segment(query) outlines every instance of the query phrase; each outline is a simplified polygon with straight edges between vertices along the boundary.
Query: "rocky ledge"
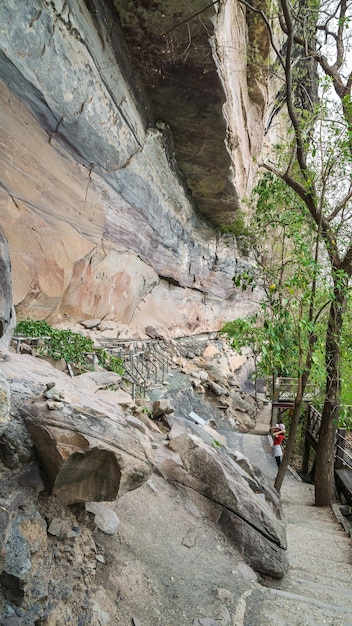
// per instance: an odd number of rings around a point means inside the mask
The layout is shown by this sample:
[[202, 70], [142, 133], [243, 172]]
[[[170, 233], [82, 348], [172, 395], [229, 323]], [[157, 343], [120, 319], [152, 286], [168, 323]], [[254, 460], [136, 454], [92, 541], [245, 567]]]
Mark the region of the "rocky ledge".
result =
[[[287, 569], [285, 525], [280, 521], [281, 509], [277, 494], [243, 455], [232, 448], [217, 428], [238, 429], [241, 414], [243, 430], [250, 410], [253, 425], [258, 409], [253, 399], [241, 391], [241, 373], [224, 342], [205, 340], [187, 345], [171, 345], [169, 377], [149, 391], [151, 397], [132, 399], [119, 375], [102, 371], [90, 372], [71, 378], [37, 357], [13, 352], [3, 353], [1, 365], [3, 397], [7, 404], [3, 414], [3, 433], [0, 439], [1, 465], [1, 528], [2, 541], [0, 582], [3, 607], [1, 624], [32, 624], [38, 621], [47, 626], [71, 620], [75, 623], [110, 624], [117, 620], [125, 626], [138, 614], [145, 615], [146, 623], [157, 623], [157, 607], [175, 623], [190, 623], [181, 615], [197, 613], [195, 602], [214, 585], [211, 561], [223, 572], [230, 568], [253, 580], [260, 582], [262, 576], [281, 578]], [[172, 601], [167, 585], [151, 600], [150, 585], [160, 585], [157, 579], [166, 566], [165, 549], [168, 553], [167, 570], [176, 573], [184, 565], [194, 570], [188, 558], [209, 559], [209, 574], [201, 577], [194, 591], [196, 597], [186, 610], [187, 594]], [[144, 613], [129, 584], [129, 576], [133, 576], [133, 587], [140, 592], [145, 604]], [[143, 562], [138, 542], [143, 537], [150, 563]], [[223, 360], [216, 381], [211, 375], [215, 360]], [[180, 519], [184, 554], [178, 554]], [[217, 610], [224, 611], [224, 599], [217, 598]], [[134, 530], [133, 544], [129, 544], [127, 536]], [[116, 602], [117, 588], [122, 597]], [[237, 397], [237, 412], [233, 412]], [[160, 531], [168, 529], [166, 537]]]

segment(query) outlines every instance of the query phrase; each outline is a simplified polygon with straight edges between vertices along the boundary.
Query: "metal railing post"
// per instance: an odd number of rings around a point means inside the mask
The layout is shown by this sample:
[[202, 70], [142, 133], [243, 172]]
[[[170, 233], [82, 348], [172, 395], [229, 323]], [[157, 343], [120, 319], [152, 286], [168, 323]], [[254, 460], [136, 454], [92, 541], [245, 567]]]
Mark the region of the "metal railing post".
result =
[[342, 469], [344, 466], [344, 459], [346, 443], [346, 428], [338, 428], [336, 438], [336, 448], [335, 465], [335, 469]]

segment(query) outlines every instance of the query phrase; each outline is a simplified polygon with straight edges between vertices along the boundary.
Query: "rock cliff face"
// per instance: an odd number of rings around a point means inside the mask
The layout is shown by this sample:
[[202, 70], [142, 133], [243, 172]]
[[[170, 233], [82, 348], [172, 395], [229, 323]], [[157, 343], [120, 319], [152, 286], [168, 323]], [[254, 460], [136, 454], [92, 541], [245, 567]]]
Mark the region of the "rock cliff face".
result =
[[[5, 0], [0, 7], [0, 197], [1, 225], [10, 245], [14, 298], [18, 317], [48, 318], [52, 321], [110, 316], [123, 323], [138, 327], [159, 323], [171, 331], [194, 331], [219, 326], [224, 320], [245, 314], [252, 306], [233, 286], [232, 278], [240, 261], [235, 241], [226, 239], [215, 230], [218, 225], [235, 221], [241, 197], [251, 189], [254, 173], [251, 159], [262, 150], [263, 126], [267, 100], [267, 87], [259, 76], [250, 76], [247, 64], [247, 36], [256, 32], [238, 3], [222, 2], [205, 10], [207, 3], [164, 1], [130, 3], [107, 0], [73, 0], [44, 3]], [[266, 56], [265, 38], [262, 34], [257, 48]]]
[[0, 225], [0, 348], [7, 347], [10, 342], [14, 326], [15, 326], [15, 315], [12, 303], [12, 292], [11, 269], [9, 254], [8, 244]]

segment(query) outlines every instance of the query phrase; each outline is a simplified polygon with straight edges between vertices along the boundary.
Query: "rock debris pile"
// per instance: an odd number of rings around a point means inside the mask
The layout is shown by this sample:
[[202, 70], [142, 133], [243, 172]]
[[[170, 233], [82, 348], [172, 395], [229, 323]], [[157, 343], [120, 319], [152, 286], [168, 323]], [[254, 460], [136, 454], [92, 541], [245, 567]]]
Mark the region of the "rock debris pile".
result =
[[247, 358], [233, 354], [224, 339], [201, 337], [169, 341], [168, 355], [170, 367], [164, 382], [150, 387], [147, 396], [133, 399], [122, 376], [104, 370], [88, 371], [72, 378], [36, 356], [7, 351], [0, 364], [1, 422], [0, 452], [1, 456], [0, 527], [2, 546], [0, 557], [0, 622], [5, 626], [41, 624], [47, 626], [67, 624], [130, 624], [176, 626], [196, 624], [233, 624], [240, 609], [239, 599], [249, 585], [257, 584], [265, 577], [281, 578], [287, 569], [286, 536], [278, 496], [243, 455], [231, 449], [218, 427], [245, 431], [254, 426], [258, 405], [241, 387], [251, 365]]

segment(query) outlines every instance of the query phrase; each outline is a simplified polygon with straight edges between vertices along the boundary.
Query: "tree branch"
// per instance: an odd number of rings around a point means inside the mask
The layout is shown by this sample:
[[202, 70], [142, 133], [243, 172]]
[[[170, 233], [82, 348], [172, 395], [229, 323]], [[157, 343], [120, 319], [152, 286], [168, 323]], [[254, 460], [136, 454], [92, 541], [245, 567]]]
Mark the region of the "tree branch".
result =
[[340, 212], [346, 205], [348, 202], [352, 197], [352, 186], [351, 186], [349, 191], [343, 199], [336, 205], [335, 210], [331, 212], [329, 216], [326, 217], [327, 222], [331, 222]]
[[294, 104], [293, 99], [292, 76], [292, 53], [294, 38], [294, 30], [291, 12], [287, 0], [281, 0], [281, 5], [284, 17], [284, 21], [286, 26], [287, 42], [286, 58], [285, 63], [286, 87], [286, 96], [288, 112], [295, 132], [297, 151], [297, 159], [304, 178], [307, 179], [307, 165], [306, 154], [303, 141], [301, 128]]
[[[337, 267], [341, 267], [341, 261], [339, 257], [338, 251], [335, 238], [330, 228], [330, 224], [324, 216], [322, 216], [320, 211], [318, 210], [314, 196], [305, 190], [304, 186], [294, 179], [288, 172], [282, 173], [276, 168], [267, 163], [263, 163], [259, 165], [279, 178], [280, 178], [301, 198], [308, 209], [313, 219], [317, 225], [321, 224], [322, 235], [326, 243], [327, 250], [332, 264]], [[352, 260], [352, 243], [351, 245], [351, 262]]]

